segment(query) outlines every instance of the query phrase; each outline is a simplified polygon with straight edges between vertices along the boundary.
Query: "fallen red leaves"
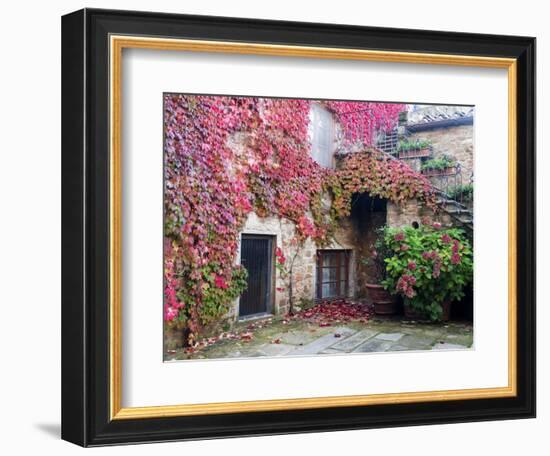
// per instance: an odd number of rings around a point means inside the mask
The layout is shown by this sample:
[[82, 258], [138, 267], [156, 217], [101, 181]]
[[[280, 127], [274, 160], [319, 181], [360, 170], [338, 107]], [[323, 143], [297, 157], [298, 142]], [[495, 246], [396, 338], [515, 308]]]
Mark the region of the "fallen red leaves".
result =
[[323, 301], [308, 309], [303, 310], [293, 315], [293, 319], [299, 319], [311, 321], [319, 324], [319, 327], [328, 327], [335, 323], [344, 323], [352, 321], [358, 321], [365, 324], [370, 318], [373, 313], [372, 307], [366, 304], [344, 300], [336, 301]]
[[[288, 325], [297, 320], [302, 320], [317, 324], [320, 327], [329, 327], [335, 324], [357, 321], [363, 323], [367, 323], [373, 313], [372, 307], [363, 303], [344, 300], [336, 301], [323, 301], [308, 309], [305, 309], [292, 315], [288, 315], [278, 322], [284, 325]], [[185, 352], [190, 354], [223, 340], [236, 340], [247, 343], [253, 340], [255, 331], [273, 323], [272, 318], [261, 320], [251, 321], [242, 332], [222, 332], [217, 336], [203, 339], [197, 342], [191, 347], [186, 347]], [[272, 344], [280, 344], [282, 340], [278, 338], [271, 341]], [[310, 329], [309, 332], [315, 332], [315, 329]], [[335, 334], [335, 337], [340, 337], [340, 334]]]
[[190, 354], [195, 352], [198, 350], [205, 348], [223, 340], [239, 340], [245, 342], [249, 342], [253, 339], [255, 331], [272, 323], [272, 318], [261, 320], [251, 322], [246, 326], [246, 330], [242, 332], [221, 332], [218, 336], [202, 339], [194, 344], [193, 346], [185, 348], [184, 351]]

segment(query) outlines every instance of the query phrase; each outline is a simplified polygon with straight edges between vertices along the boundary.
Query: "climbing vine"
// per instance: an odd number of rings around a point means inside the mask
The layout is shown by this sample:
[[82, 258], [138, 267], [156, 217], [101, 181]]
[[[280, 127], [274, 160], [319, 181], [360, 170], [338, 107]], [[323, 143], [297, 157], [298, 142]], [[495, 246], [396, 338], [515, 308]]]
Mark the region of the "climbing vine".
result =
[[[298, 243], [310, 238], [320, 245], [330, 242], [339, 218], [348, 215], [352, 193], [367, 192], [399, 203], [408, 198], [417, 198], [432, 206], [433, 198], [427, 179], [399, 162], [388, 161], [368, 147], [341, 159], [337, 169], [322, 168], [311, 157], [308, 131], [311, 100], [300, 100], [168, 94], [164, 100], [165, 152], [164, 176], [165, 180], [164, 317], [169, 324], [186, 329], [191, 336], [226, 313], [230, 304], [246, 288], [246, 270], [235, 264], [238, 248], [239, 233], [249, 213], [254, 212], [262, 217], [274, 216], [293, 221]], [[376, 103], [356, 103], [331, 101], [324, 104], [335, 116], [345, 133], [346, 140], [368, 146], [373, 144], [373, 130], [390, 128], [395, 124], [403, 105]]]
[[426, 177], [418, 173], [402, 161], [393, 159], [371, 148], [359, 153], [350, 154], [342, 159], [340, 167], [336, 173], [336, 179], [332, 179], [332, 190], [334, 197], [332, 206], [338, 217], [348, 216], [350, 212], [352, 195], [367, 192], [372, 196], [386, 199], [398, 204], [410, 199], [416, 199], [421, 201], [431, 208], [435, 208], [436, 200], [432, 185]]
[[399, 104], [364, 102], [355, 102], [329, 101], [325, 104], [336, 116], [345, 133], [344, 136], [345, 143], [352, 144], [358, 142], [364, 144], [371, 145], [375, 142], [373, 135], [378, 131], [387, 131], [394, 127], [398, 117], [399, 113], [403, 111], [405, 105]]

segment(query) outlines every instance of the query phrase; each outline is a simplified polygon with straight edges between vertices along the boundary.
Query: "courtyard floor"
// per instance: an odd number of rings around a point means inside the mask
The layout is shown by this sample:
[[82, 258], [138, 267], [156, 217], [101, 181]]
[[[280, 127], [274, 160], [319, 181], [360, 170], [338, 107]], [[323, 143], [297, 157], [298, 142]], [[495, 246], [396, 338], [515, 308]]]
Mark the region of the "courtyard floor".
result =
[[458, 350], [471, 348], [473, 343], [473, 329], [471, 323], [461, 322], [435, 323], [402, 320], [402, 317], [390, 318], [371, 317], [368, 321], [350, 321], [327, 324], [300, 319], [272, 318], [240, 322], [230, 335], [220, 337], [211, 344], [192, 351], [182, 349], [168, 351], [165, 355], [165, 360], [241, 358], [344, 354], [351, 353], [439, 350]]

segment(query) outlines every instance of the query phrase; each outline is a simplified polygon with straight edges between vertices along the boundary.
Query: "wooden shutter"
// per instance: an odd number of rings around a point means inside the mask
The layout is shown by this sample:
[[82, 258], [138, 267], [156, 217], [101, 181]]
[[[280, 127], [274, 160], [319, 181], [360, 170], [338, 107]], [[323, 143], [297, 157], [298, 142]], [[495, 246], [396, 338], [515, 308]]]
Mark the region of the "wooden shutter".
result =
[[320, 165], [327, 168], [333, 168], [334, 166], [333, 158], [334, 148], [334, 121], [332, 115], [328, 110], [317, 104], [312, 104], [312, 111], [313, 115], [312, 118], [313, 134], [312, 139], [312, 158]]

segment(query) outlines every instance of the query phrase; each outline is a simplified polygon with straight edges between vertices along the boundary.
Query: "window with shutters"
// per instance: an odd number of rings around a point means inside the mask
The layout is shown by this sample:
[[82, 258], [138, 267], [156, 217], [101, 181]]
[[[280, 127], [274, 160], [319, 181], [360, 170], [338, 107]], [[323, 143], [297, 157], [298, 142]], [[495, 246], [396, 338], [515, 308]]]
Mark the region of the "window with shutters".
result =
[[349, 261], [351, 250], [319, 250], [317, 253], [317, 299], [333, 299], [347, 296], [349, 288]]
[[330, 112], [319, 104], [312, 104], [312, 158], [320, 165], [327, 168], [334, 168], [335, 130], [334, 118]]

